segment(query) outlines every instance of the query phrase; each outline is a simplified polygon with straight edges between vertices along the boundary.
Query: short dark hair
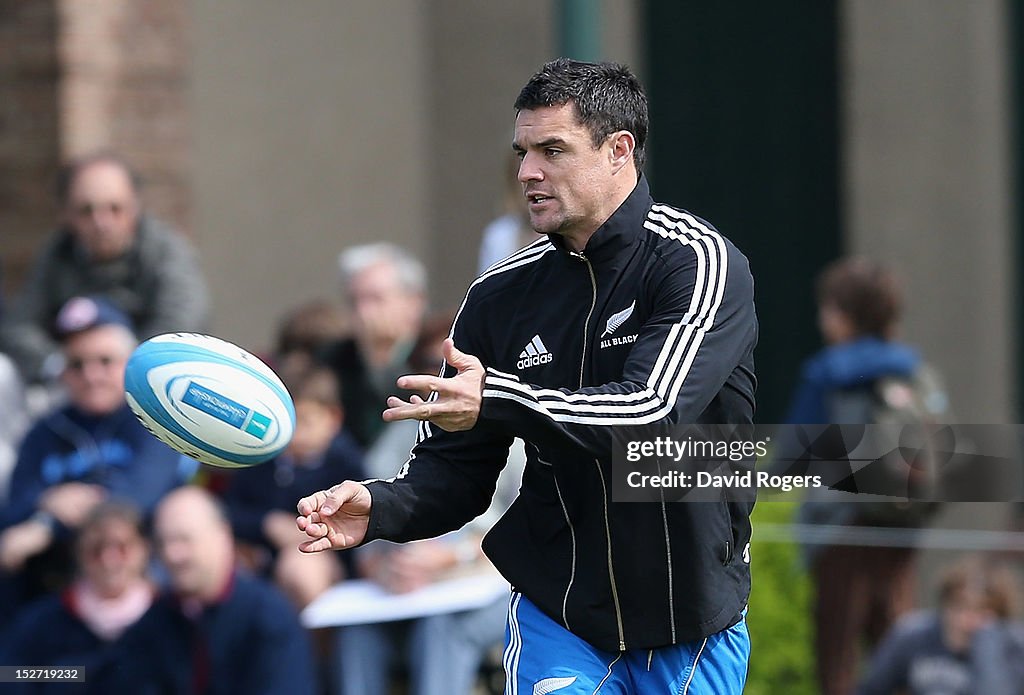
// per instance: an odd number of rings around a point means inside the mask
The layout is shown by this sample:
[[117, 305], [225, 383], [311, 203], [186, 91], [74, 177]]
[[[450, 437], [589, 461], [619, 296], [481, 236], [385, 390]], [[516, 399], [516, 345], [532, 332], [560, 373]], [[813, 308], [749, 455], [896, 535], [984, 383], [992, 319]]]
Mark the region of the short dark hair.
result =
[[337, 408], [341, 406], [341, 385], [339, 380], [330, 368], [319, 366], [304, 366], [300, 364], [289, 368], [282, 369], [281, 377], [294, 401], [305, 401], [314, 402], [326, 407], [332, 407]]
[[635, 138], [634, 161], [638, 172], [642, 170], [645, 158], [645, 145], [648, 129], [648, 104], [642, 85], [627, 66], [611, 62], [593, 63], [560, 58], [544, 65], [524, 86], [514, 104], [517, 111], [573, 104], [579, 123], [587, 127], [595, 149], [612, 133], [622, 130], [630, 131]]
[[57, 175], [55, 186], [55, 193], [58, 203], [62, 205], [67, 202], [71, 187], [75, 179], [81, 171], [93, 165], [101, 163], [111, 164], [123, 170], [128, 177], [133, 190], [138, 197], [141, 193], [143, 185], [142, 176], [121, 156], [111, 151], [102, 150], [73, 158], [63, 165]]
[[819, 306], [831, 305], [849, 319], [857, 336], [873, 336], [889, 338], [895, 328], [902, 309], [902, 294], [896, 276], [888, 269], [876, 262], [862, 257], [852, 257], [833, 262], [822, 271], [817, 280], [817, 299]]

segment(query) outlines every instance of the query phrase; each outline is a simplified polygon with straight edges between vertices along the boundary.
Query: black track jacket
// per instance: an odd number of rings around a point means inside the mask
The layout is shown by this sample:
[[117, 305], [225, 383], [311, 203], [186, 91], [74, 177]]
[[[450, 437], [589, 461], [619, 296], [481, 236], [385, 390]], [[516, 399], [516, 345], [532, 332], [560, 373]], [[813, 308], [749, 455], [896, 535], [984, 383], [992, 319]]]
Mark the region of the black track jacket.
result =
[[393, 480], [369, 482], [372, 501], [368, 537], [403, 541], [435, 536], [461, 526], [486, 510], [513, 436], [526, 440], [528, 460], [519, 497], [484, 539], [484, 551], [506, 579], [548, 615], [596, 647], [610, 651], [657, 647], [704, 638], [739, 621], [749, 595], [749, 515], [754, 502], [613, 503], [611, 499], [611, 428], [650, 423], [751, 423], [755, 388], [752, 355], [757, 335], [752, 278], [746, 258], [708, 223], [684, 211], [653, 202], [643, 176], [630, 196], [591, 238], [582, 254], [568, 251], [558, 236], [542, 239], [491, 267], [472, 284], [452, 328], [456, 347], [481, 359], [487, 370], [480, 419], [471, 431], [450, 433], [423, 422], [411, 457]]

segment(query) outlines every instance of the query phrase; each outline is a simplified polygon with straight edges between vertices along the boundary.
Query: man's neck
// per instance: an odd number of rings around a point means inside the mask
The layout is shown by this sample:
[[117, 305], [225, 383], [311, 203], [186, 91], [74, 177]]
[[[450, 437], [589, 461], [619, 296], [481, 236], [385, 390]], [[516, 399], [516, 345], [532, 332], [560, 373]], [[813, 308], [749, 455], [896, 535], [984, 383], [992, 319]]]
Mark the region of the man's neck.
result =
[[613, 186], [605, 197], [607, 204], [601, 215], [597, 216], [600, 222], [583, 230], [576, 230], [564, 233], [563, 237], [567, 248], [577, 253], [582, 253], [592, 237], [622, 205], [630, 196], [639, 182], [639, 178], [633, 170], [632, 175], [623, 169], [617, 177]]

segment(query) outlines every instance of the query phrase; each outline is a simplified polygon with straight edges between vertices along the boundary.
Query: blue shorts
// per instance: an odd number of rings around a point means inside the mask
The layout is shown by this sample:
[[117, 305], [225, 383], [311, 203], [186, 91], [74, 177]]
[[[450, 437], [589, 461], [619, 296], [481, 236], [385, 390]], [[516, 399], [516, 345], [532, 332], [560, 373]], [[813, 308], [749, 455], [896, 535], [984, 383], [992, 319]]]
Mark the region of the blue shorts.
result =
[[655, 693], [670, 693], [678, 695], [725, 695], [742, 693], [746, 678], [750, 644], [745, 620], [702, 640], [650, 650], [629, 650], [619, 653], [599, 650], [567, 630], [544, 614], [522, 594], [513, 591], [510, 601], [503, 662], [506, 674], [505, 695], [578, 695], [600, 693], [604, 695], [623, 695]]

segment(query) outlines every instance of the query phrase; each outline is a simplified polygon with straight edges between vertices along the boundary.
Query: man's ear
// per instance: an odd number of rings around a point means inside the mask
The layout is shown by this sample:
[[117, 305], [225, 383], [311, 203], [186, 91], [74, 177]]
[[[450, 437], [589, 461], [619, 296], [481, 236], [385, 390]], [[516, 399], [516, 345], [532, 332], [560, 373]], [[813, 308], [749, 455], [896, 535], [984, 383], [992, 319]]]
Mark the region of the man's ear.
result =
[[635, 139], [632, 133], [626, 130], [622, 130], [614, 133], [609, 136], [609, 155], [611, 163], [616, 172], [633, 161], [633, 154], [635, 147]]

